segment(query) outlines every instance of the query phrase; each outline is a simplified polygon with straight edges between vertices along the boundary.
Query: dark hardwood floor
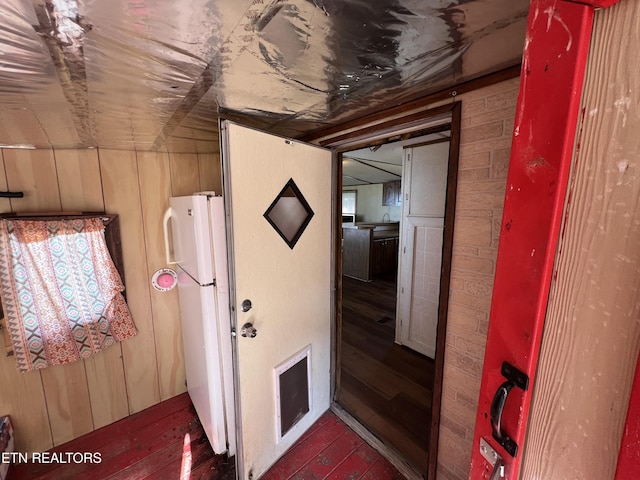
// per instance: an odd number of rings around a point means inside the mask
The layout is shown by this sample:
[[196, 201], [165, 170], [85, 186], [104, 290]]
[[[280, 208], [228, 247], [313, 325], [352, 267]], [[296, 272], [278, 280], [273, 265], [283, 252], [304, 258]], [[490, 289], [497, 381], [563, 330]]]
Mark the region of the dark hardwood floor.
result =
[[341, 344], [340, 385], [337, 391], [337, 402], [386, 444], [395, 449], [419, 471], [426, 475], [428, 460], [429, 432], [434, 371], [434, 360], [394, 343], [395, 324], [396, 288], [395, 273], [375, 277], [373, 282], [363, 282], [343, 276], [342, 340]]

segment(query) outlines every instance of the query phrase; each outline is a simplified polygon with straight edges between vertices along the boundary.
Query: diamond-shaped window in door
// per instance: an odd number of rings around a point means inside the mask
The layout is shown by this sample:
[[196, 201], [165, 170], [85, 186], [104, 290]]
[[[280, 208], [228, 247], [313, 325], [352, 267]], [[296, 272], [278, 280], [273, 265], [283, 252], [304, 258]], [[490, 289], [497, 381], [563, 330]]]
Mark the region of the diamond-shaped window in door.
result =
[[313, 211], [298, 188], [293, 179], [290, 179], [263, 215], [292, 250], [314, 215]]

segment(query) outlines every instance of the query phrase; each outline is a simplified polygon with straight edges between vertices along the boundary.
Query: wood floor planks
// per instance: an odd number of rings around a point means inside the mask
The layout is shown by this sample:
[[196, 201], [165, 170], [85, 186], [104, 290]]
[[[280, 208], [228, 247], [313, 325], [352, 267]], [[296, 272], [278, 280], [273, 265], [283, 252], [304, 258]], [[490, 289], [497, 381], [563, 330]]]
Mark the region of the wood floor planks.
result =
[[350, 479], [355, 480], [361, 479], [378, 480], [404, 480], [404, 478], [390, 463], [331, 412], [326, 412], [284, 456], [263, 476], [261, 480], [336, 480]]
[[340, 374], [341, 382], [337, 392], [337, 402], [386, 444], [395, 449], [420, 471], [426, 473], [428, 460], [429, 432], [435, 366], [433, 360], [409, 349], [394, 343], [395, 324], [396, 285], [394, 275], [374, 277], [374, 282], [363, 282], [343, 276], [342, 336]]
[[154, 479], [179, 479], [186, 434], [192, 459], [190, 480], [201, 478], [211, 480], [225, 480], [235, 478], [235, 463], [222, 455], [215, 455], [208, 442], [188, 395], [182, 394], [105, 427], [99, 429], [52, 449], [50, 453], [77, 452], [99, 452], [101, 461], [97, 463], [32, 463], [11, 465], [8, 480], [131, 480]]
[[363, 444], [362, 440], [354, 432], [348, 431], [341, 435], [332, 443], [315, 457], [295, 473], [291, 478], [298, 479], [321, 478], [326, 478], [346, 456], [350, 455], [354, 450]]
[[[236, 480], [235, 459], [220, 455], [215, 455], [198, 420], [188, 395], [182, 394], [117, 422], [50, 450], [50, 452], [100, 452], [102, 462], [95, 464], [35, 463], [12, 465], [7, 480], [180, 480], [183, 464], [190, 465], [188, 480]], [[385, 459], [331, 412], [326, 412], [276, 464], [263, 476], [262, 480], [313, 480], [336, 479], [403, 480], [402, 475]]]

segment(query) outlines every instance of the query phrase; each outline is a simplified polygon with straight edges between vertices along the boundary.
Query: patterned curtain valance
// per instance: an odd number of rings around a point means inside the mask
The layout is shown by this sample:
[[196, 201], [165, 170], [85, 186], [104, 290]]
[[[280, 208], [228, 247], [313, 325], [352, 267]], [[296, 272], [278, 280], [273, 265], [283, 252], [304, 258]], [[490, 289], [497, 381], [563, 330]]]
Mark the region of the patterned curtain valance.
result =
[[0, 292], [18, 369], [24, 372], [53, 365], [67, 363], [88, 357], [119, 341], [132, 337], [137, 333], [122, 293], [124, 286], [109, 254], [105, 240], [103, 221], [99, 218], [62, 218], [51, 220], [0, 219]]

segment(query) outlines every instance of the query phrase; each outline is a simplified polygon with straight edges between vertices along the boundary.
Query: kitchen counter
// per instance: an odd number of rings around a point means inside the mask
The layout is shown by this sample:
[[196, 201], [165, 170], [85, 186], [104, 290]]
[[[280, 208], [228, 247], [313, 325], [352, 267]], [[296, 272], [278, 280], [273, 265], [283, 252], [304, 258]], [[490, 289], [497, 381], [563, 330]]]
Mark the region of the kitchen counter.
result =
[[343, 274], [364, 281], [372, 281], [373, 275], [397, 268], [397, 262], [399, 239], [399, 222], [382, 222], [377, 223], [343, 224], [343, 240], [342, 244], [343, 260]]
[[372, 229], [380, 231], [389, 230], [399, 230], [399, 222], [362, 222], [360, 223], [343, 223], [342, 226], [343, 228], [358, 229]]
[[374, 229], [372, 233], [372, 237], [375, 239], [384, 238], [398, 238], [399, 236], [399, 230], [380, 230]]

